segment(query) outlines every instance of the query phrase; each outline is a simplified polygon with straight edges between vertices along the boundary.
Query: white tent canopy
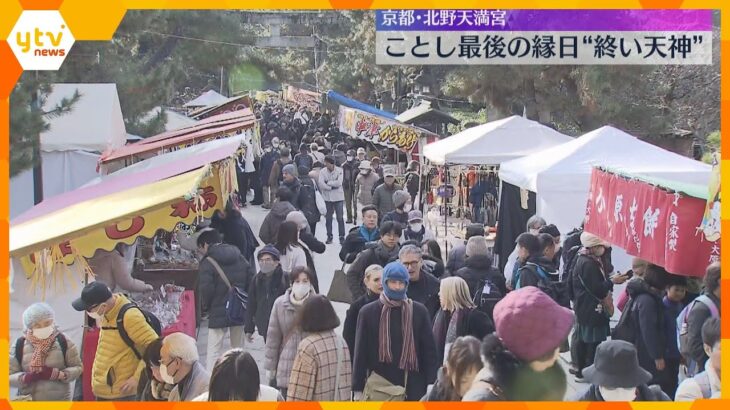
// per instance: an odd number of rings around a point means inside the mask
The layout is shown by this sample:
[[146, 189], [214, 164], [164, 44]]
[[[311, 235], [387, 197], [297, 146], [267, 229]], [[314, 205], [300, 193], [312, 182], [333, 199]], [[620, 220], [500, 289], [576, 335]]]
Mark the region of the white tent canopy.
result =
[[426, 145], [423, 151], [425, 156], [433, 163], [438, 165], [449, 164], [469, 164], [496, 165], [559, 145], [573, 140], [573, 138], [560, 133], [551, 128], [534, 121], [518, 116], [512, 116], [507, 118], [491, 122], [467, 129], [459, 133], [436, 142]]
[[613, 127], [604, 126], [567, 143], [518, 159], [503, 163], [500, 168], [499, 175], [501, 180], [537, 193], [537, 213], [551, 223], [555, 223], [561, 232], [566, 232], [579, 225], [583, 219], [589, 191], [591, 173], [593, 166], [605, 166], [623, 171], [684, 182], [706, 185], [710, 180], [711, 166], [652, 145]]
[[198, 97], [184, 104], [184, 107], [206, 107], [220, 104], [226, 102], [228, 98], [213, 90], [209, 90]]
[[46, 152], [79, 150], [103, 152], [108, 149], [114, 149], [123, 146], [126, 141], [126, 131], [115, 84], [60, 84], [53, 84], [52, 92], [48, 96], [43, 107], [44, 112], [51, 110], [65, 98], [70, 99], [78, 89], [81, 98], [71, 107], [71, 112], [49, 120], [50, 129], [41, 134], [41, 150]]

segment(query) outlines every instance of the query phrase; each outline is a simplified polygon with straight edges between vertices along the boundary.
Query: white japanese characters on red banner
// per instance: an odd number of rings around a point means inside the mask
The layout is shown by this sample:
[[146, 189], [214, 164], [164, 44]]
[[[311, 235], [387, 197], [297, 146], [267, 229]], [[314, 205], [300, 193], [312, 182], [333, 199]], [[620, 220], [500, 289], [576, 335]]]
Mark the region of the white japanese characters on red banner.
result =
[[702, 277], [708, 264], [720, 259], [720, 239], [713, 241], [707, 240], [700, 227], [705, 209], [706, 201], [679, 193], [674, 193], [636, 179], [630, 179], [595, 168], [592, 175], [591, 188], [587, 208], [585, 229], [612, 243], [625, 249], [628, 253], [664, 267], [672, 273], [690, 276]]

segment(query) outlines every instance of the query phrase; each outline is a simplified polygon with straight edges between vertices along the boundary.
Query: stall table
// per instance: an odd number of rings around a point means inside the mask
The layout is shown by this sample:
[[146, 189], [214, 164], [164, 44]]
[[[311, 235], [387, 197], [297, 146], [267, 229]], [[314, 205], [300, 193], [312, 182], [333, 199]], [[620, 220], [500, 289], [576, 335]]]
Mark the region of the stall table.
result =
[[[195, 302], [194, 292], [191, 290], [185, 290], [180, 297], [180, 313], [176, 322], [164, 328], [161, 333], [163, 337], [172, 333], [181, 332], [189, 335], [194, 338], [196, 337]], [[94, 327], [85, 329], [83, 340], [83, 372], [82, 376], [83, 388], [83, 397], [84, 401], [95, 401], [91, 386], [91, 378], [92, 368], [95, 357], [98, 344], [100, 331], [98, 327]]]

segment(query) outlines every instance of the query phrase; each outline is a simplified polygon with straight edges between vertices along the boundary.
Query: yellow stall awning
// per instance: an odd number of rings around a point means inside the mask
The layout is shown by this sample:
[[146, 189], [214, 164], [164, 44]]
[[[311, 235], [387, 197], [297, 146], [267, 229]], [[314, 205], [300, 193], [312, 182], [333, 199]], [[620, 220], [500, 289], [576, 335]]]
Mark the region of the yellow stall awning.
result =
[[10, 257], [21, 257], [63, 242], [80, 238], [97, 230], [103, 230], [110, 225], [124, 222], [130, 219], [178, 202], [186, 198], [197, 197], [200, 182], [210, 173], [210, 165], [163, 180], [82, 202], [10, 227]]

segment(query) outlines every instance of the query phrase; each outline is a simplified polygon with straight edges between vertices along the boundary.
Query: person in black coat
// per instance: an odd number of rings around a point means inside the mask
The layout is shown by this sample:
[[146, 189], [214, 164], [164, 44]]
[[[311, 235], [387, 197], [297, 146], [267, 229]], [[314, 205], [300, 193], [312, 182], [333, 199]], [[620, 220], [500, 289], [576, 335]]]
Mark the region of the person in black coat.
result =
[[302, 167], [300, 167], [299, 172], [300, 186], [299, 190], [298, 203], [294, 204], [296, 208], [300, 210], [305, 216], [309, 226], [309, 232], [313, 235], [315, 234], [317, 224], [321, 218], [321, 214], [316, 203], [316, 193], [317, 189], [315, 181], [309, 176], [308, 172]]
[[420, 245], [423, 251], [423, 259], [431, 261], [435, 263], [433, 272], [432, 273], [435, 277], [440, 278], [445, 275], [445, 266], [442, 255], [440, 246], [438, 242], [433, 239], [423, 241]]
[[[361, 400], [368, 377], [371, 373], [376, 373], [393, 384], [406, 387], [406, 401], [418, 401], [426, 392], [427, 386], [435, 381], [438, 367], [437, 353], [428, 313], [425, 306], [407, 298], [406, 291], [409, 285], [409, 277], [407, 269], [399, 262], [393, 262], [385, 266], [383, 274], [383, 292], [379, 299], [366, 305], [360, 312], [358, 319], [352, 377], [352, 388], [355, 400]], [[412, 360], [401, 359], [405, 353], [408, 353]], [[411, 315], [404, 315], [403, 309], [411, 309]], [[404, 323], [404, 318], [410, 318], [410, 323]], [[389, 336], [389, 340], [382, 339]]]
[[[477, 309], [473, 302], [466, 283], [461, 277], [449, 277], [441, 280], [440, 289], [441, 306], [434, 317], [433, 331], [439, 355], [439, 363], [443, 362], [448, 347], [460, 336], [473, 336], [480, 340], [495, 330], [493, 322], [485, 313]], [[455, 322], [451, 323], [455, 315]]]
[[377, 209], [372, 205], [367, 205], [362, 208], [361, 213], [363, 221], [362, 225], [352, 228], [347, 235], [339, 253], [340, 260], [347, 263], [353, 263], [358, 254], [364, 250], [370, 244], [376, 243], [380, 238], [380, 232], [378, 228], [378, 216]]
[[664, 325], [664, 306], [662, 299], [669, 275], [664, 269], [655, 265], [649, 265], [642, 280], [630, 281], [627, 286], [628, 293], [631, 300], [632, 308], [625, 313], [630, 315], [631, 328], [636, 331], [636, 339], [634, 343], [637, 349], [640, 367], [652, 373], [652, 383], [659, 383], [661, 374], [665, 369], [666, 365], [664, 357], [668, 341], [666, 339]]
[[474, 296], [483, 286], [487, 280], [496, 285], [500, 292], [503, 296], [507, 294], [506, 282], [504, 276], [496, 269], [492, 267], [493, 260], [489, 255], [486, 239], [482, 236], [472, 236], [467, 242], [465, 250], [465, 259], [464, 266], [452, 274], [465, 280], [468, 286], [470, 295]]
[[199, 280], [198, 291], [200, 295], [202, 310], [208, 314], [208, 362], [212, 363], [223, 354], [223, 339], [227, 333], [230, 338], [232, 348], [242, 348], [244, 344], [244, 326], [231, 323], [226, 315], [226, 305], [229, 288], [222, 278], [216, 265], [221, 269], [231, 285], [248, 292], [250, 283], [253, 276], [253, 270], [236, 246], [221, 243], [221, 237], [217, 230], [212, 229], [202, 232], [198, 237], [197, 242], [199, 250], [205, 255], [199, 265]]
[[379, 265], [370, 265], [365, 271], [364, 283], [367, 290], [367, 293], [356, 300], [352, 303], [347, 311], [342, 333], [351, 355], [351, 361], [354, 360], [357, 324], [358, 317], [361, 310], [364, 306], [378, 299], [383, 289], [382, 281], [383, 267]]
[[420, 247], [413, 245], [404, 245], [399, 252], [399, 260], [408, 270], [410, 281], [407, 294], [409, 298], [426, 306], [432, 321], [441, 305], [439, 297], [440, 284], [438, 279], [430, 273], [433, 267], [430, 263], [426, 263], [422, 257], [422, 251]]
[[592, 364], [597, 346], [607, 338], [610, 330], [609, 325], [610, 314], [604, 301], [611, 292], [614, 284], [621, 284], [629, 278], [625, 275], [614, 275], [610, 279], [604, 269], [601, 258], [609, 245], [596, 236], [584, 231], [581, 235], [582, 247], [579, 252], [571, 276], [571, 282], [567, 285], [572, 287], [574, 298], [574, 309], [577, 319], [575, 335], [576, 362], [572, 363], [577, 367], [576, 377], [582, 378], [582, 370]]
[[279, 296], [283, 295], [288, 287], [288, 281], [279, 263], [280, 257], [279, 251], [273, 245], [267, 245], [258, 252], [258, 259], [260, 270], [253, 278], [249, 287], [246, 322], [244, 328], [246, 336], [249, 341], [253, 341], [253, 334], [256, 328], [265, 341], [272, 309], [275, 301]]
[[249, 263], [253, 262], [254, 253], [259, 244], [255, 234], [248, 223], [239, 211], [233, 207], [233, 203], [229, 200], [225, 210], [216, 210], [212, 218], [210, 227], [219, 231], [223, 236], [224, 243], [230, 244], [236, 246]]
[[365, 288], [363, 282], [364, 274], [367, 267], [374, 264], [384, 266], [390, 262], [398, 259], [398, 253], [400, 248], [398, 242], [402, 233], [402, 229], [399, 224], [392, 222], [385, 222], [380, 227], [381, 238], [377, 243], [359, 253], [354, 261], [347, 270], [347, 281], [354, 300], [366, 294]]
[[652, 377], [651, 373], [640, 366], [636, 349], [631, 343], [621, 340], [611, 340], [602, 343], [598, 346], [594, 364], [584, 370], [585, 378], [591, 385], [588, 389], [575, 397], [572, 401], [672, 401], [657, 385], [648, 385]]

